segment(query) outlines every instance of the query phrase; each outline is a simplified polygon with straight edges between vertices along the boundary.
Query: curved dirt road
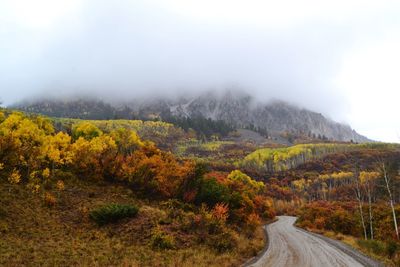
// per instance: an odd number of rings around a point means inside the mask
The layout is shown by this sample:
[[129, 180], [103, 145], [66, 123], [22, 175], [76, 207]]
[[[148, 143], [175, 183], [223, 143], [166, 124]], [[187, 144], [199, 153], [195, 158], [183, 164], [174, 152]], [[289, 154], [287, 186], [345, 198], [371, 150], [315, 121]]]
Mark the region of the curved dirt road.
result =
[[267, 226], [267, 230], [269, 241], [269, 246], [267, 251], [254, 263], [249, 265], [257, 267], [280, 267], [278, 266], [287, 267], [312, 267], [351, 266], [379, 266], [379, 264], [350, 249], [339, 242], [315, 235], [299, 229], [293, 226], [297, 218], [288, 216], [279, 216], [279, 220]]

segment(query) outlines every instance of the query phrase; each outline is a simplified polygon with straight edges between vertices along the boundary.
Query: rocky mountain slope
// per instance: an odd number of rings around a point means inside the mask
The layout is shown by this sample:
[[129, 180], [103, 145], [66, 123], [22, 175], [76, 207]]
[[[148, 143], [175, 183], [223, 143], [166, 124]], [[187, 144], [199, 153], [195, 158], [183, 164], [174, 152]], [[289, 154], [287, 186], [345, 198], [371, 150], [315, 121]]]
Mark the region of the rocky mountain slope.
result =
[[210, 92], [191, 97], [137, 99], [130, 101], [114, 103], [106, 103], [94, 100], [70, 100], [66, 101], [56, 100], [43, 100], [31, 102], [23, 102], [15, 105], [14, 107], [25, 111], [45, 114], [51, 116], [91, 119], [133, 118], [150, 119], [159, 118], [163, 119], [174, 118], [192, 118], [201, 117], [224, 121], [229, 124], [239, 128], [261, 129], [272, 135], [280, 134], [285, 132], [325, 138], [338, 141], [344, 141], [365, 142], [370, 140], [356, 132], [350, 126], [332, 121], [321, 114], [280, 101], [273, 101], [266, 103], [260, 102], [246, 93], [234, 91], [227, 91], [223, 93], [216, 93]]

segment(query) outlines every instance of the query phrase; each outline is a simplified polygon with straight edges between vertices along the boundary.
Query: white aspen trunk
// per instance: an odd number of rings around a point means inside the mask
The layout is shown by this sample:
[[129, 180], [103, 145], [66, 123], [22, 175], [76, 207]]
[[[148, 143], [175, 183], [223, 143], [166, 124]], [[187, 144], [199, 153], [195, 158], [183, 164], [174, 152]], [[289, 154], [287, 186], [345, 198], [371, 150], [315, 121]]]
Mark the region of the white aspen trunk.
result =
[[[370, 228], [370, 232], [371, 238], [373, 241], [374, 237], [373, 224], [372, 207], [371, 190], [369, 187], [368, 191], [369, 210], [369, 214]], [[367, 185], [369, 186], [369, 184]]]
[[396, 234], [397, 239], [399, 239], [399, 233], [398, 229], [396, 216], [393, 199], [389, 184], [389, 178], [386, 171], [385, 164], [383, 164], [383, 169], [385, 182], [387, 191], [389, 196], [390, 204], [392, 211], [394, 226]]
[[355, 191], [359, 206], [359, 211], [361, 219], [362, 227], [363, 227], [364, 237], [366, 241], [367, 239], [367, 232], [365, 223], [364, 219], [362, 201], [360, 186], [358, 179], [358, 173], [357, 175], [355, 172], [354, 177], [356, 183], [356, 187]]
[[358, 199], [359, 204], [359, 208], [361, 220], [363, 229], [364, 235], [365, 240], [367, 240], [367, 234], [366, 227], [364, 219], [363, 211], [362, 207], [362, 203], [360, 199]]

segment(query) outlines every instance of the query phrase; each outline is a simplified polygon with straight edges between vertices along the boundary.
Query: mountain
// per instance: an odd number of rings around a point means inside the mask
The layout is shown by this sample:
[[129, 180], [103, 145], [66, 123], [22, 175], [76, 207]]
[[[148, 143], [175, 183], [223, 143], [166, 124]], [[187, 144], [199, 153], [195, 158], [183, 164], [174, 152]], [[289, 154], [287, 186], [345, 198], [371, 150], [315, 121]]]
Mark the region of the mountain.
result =
[[175, 105], [170, 105], [170, 110], [173, 116], [183, 116], [192, 117], [201, 116], [215, 120], [222, 120], [237, 127], [242, 128], [249, 127], [257, 129], [265, 129], [270, 133], [280, 133], [284, 132], [309, 134], [317, 136], [322, 136], [332, 140], [343, 141], [367, 142], [369, 139], [359, 134], [349, 126], [344, 124], [338, 123], [326, 118], [321, 114], [302, 108], [291, 105], [283, 101], [274, 101], [267, 103], [259, 102], [249, 95], [241, 92], [228, 91], [222, 94], [212, 93], [203, 94], [197, 97], [179, 103]]
[[205, 118], [214, 121], [221, 121], [238, 128], [245, 128], [267, 133], [271, 136], [277, 136], [283, 133], [300, 134], [318, 138], [339, 141], [367, 142], [369, 139], [359, 134], [348, 125], [342, 124], [331, 120], [318, 113], [292, 105], [283, 101], [260, 102], [249, 94], [238, 91], [226, 91], [222, 93], [209, 92], [189, 97], [139, 99], [123, 102], [112, 102], [106, 103], [99, 100], [84, 100], [80, 99], [64, 101], [60, 100], [37, 100], [29, 102], [22, 102], [12, 107], [30, 112], [39, 113], [51, 116], [90, 119], [102, 119], [123, 118], [132, 119], [136, 118], [145, 119], [159, 119], [170, 121], [185, 118], [193, 119], [198, 118]]

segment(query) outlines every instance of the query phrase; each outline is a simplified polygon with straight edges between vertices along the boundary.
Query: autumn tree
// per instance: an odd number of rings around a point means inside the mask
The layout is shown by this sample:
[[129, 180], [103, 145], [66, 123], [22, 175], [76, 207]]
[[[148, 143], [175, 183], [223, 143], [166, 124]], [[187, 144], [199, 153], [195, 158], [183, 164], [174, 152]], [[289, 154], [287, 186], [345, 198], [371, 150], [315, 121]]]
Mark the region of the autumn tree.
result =
[[63, 132], [59, 132], [53, 136], [52, 135], [46, 136], [46, 138], [43, 147], [43, 152], [45, 159], [49, 161], [50, 166], [51, 170], [51, 175], [55, 169], [66, 165], [72, 163], [73, 157], [74, 155], [72, 150], [71, 141], [71, 137], [67, 134]]
[[17, 167], [24, 175], [25, 177], [29, 177], [32, 171], [40, 168], [41, 162], [39, 159], [42, 157], [42, 147], [45, 141], [46, 135], [54, 132], [54, 130], [49, 122], [45, 119], [38, 117], [31, 119], [18, 112], [14, 112], [7, 117], [0, 125], [1, 148], [1, 157], [0, 161], [6, 164], [9, 168], [13, 166]]
[[302, 194], [305, 198], [309, 198], [310, 196], [309, 192], [308, 192], [310, 188], [312, 183], [310, 179], [300, 178], [302, 179], [300, 179], [293, 181], [292, 180], [292, 185], [296, 191], [297, 192]]
[[121, 159], [121, 166], [120, 171], [117, 171], [117, 175], [120, 179], [128, 181], [135, 188], [145, 193], [151, 193], [158, 194], [159, 197], [170, 197], [177, 196], [184, 181], [193, 168], [193, 163], [190, 161], [179, 162], [171, 153], [162, 151], [153, 144], [148, 142], [142, 145], [142, 147], [126, 157]]
[[265, 186], [263, 182], [258, 182], [250, 177], [239, 170], [233, 170], [227, 177], [228, 181], [230, 182], [229, 185], [231, 189], [238, 191], [244, 192], [248, 194], [254, 195], [260, 192], [264, 187]]
[[131, 154], [137, 149], [144, 146], [144, 143], [140, 138], [135, 131], [125, 128], [119, 128], [119, 129], [111, 131], [110, 135], [115, 141], [117, 145], [119, 153], [123, 154], [124, 155], [129, 155]]
[[95, 137], [90, 140], [87, 140], [80, 136], [72, 145], [73, 159], [73, 166], [76, 172], [81, 175], [88, 177], [99, 179], [108, 178], [106, 179], [111, 179], [113, 167], [113, 161], [116, 157], [117, 153], [117, 146], [114, 140], [110, 136], [104, 135], [100, 135], [102, 136]]
[[92, 123], [86, 121], [82, 121], [84, 122], [77, 123], [72, 126], [72, 137], [76, 140], [80, 138], [78, 137], [83, 137], [84, 139], [89, 140], [93, 139], [93, 138], [101, 136], [103, 133], [99, 128]]

